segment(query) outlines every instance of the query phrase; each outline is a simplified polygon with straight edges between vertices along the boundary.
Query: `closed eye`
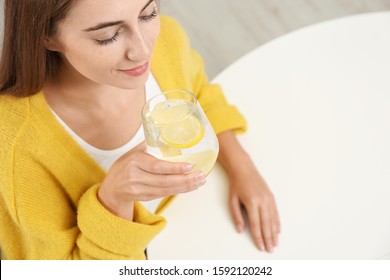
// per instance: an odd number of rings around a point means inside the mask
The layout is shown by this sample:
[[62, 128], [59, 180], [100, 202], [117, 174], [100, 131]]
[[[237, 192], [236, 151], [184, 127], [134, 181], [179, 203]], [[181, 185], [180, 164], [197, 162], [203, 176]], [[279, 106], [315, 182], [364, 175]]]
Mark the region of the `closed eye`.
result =
[[[159, 15], [159, 12], [157, 7], [155, 7], [152, 12], [148, 15], [143, 16], [139, 16], [139, 21], [146, 22], [152, 21], [154, 19]], [[120, 31], [117, 31], [114, 36], [108, 39], [102, 40], [96, 40], [97, 44], [101, 46], [106, 46], [117, 41], [118, 38], [120, 34]]]
[[97, 45], [105, 46], [110, 44], [116, 41], [117, 41], [117, 40], [119, 36], [119, 32], [116, 32], [114, 36], [112, 38], [103, 40], [97, 40], [95, 41], [99, 44]]
[[146, 22], [150, 21], [154, 19], [158, 16], [158, 11], [157, 7], [155, 7], [152, 13], [148, 15], [144, 16], [140, 16], [139, 19], [140, 21], [144, 21]]

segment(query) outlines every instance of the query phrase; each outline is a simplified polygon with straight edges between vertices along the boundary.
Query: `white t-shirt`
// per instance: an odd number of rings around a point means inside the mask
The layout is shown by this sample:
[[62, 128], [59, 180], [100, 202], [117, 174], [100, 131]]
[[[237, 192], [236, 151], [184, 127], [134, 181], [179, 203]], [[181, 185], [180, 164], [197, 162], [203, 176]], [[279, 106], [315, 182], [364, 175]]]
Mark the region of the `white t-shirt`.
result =
[[[104, 169], [108, 171], [112, 165], [117, 159], [130, 150], [145, 140], [142, 124], [132, 139], [128, 142], [122, 146], [112, 150], [105, 150], [99, 149], [91, 145], [85, 141], [74, 132], [52, 109], [53, 113], [59, 122], [64, 128], [85, 151]], [[151, 73], [145, 85], [145, 89], [146, 99], [147, 100], [156, 95], [162, 92], [155, 78]], [[144, 202], [142, 202], [149, 211], [154, 212], [157, 208], [162, 199], [162, 198]]]

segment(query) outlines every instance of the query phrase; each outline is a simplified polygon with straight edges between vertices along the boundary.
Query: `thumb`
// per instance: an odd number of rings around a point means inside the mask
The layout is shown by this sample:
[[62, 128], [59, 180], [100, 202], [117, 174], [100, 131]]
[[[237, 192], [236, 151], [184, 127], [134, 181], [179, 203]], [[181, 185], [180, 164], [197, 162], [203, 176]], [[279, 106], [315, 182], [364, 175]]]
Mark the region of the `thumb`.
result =
[[142, 152], [146, 153], [147, 146], [146, 145], [145, 141], [143, 141], [131, 149], [129, 150], [121, 156], [119, 157], [117, 161], [121, 161], [125, 160], [126, 161], [132, 154]]
[[143, 141], [137, 145], [132, 149], [130, 150], [134, 152], [135, 151], [146, 152], [147, 146], [146, 147], [146, 143], [147, 142]]

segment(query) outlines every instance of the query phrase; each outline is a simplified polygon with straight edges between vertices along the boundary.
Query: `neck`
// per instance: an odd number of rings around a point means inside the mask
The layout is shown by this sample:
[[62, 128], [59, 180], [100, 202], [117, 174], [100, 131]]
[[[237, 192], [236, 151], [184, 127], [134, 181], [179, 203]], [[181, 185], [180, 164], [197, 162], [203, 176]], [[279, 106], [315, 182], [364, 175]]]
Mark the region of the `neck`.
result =
[[126, 106], [140, 99], [140, 94], [142, 94], [142, 98], [144, 98], [144, 87], [128, 90], [106, 85], [99, 84], [85, 78], [75, 71], [69, 71], [61, 70], [57, 76], [46, 84], [43, 90], [50, 106], [56, 111], [56, 108], [61, 107], [70, 107], [75, 109], [79, 108], [85, 111], [103, 111], [118, 110], [121, 106]]
[[135, 134], [138, 130], [142, 122], [141, 113], [142, 108], [145, 102], [145, 95], [144, 84], [141, 88], [130, 90], [126, 90], [110, 86], [95, 83], [91, 81], [77, 77], [73, 78], [67, 73], [67, 75], [58, 75], [56, 79], [49, 81], [44, 88], [43, 92], [49, 105], [64, 122], [80, 137], [93, 146], [98, 148], [107, 150], [114, 149], [123, 145], [129, 141]]

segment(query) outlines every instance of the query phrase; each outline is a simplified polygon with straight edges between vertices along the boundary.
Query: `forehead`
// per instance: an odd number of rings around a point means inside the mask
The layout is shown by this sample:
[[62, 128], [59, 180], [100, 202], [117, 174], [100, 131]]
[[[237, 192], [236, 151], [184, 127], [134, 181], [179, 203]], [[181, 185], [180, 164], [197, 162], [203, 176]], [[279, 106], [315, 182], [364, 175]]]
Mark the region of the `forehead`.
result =
[[63, 22], [64, 25], [78, 25], [81, 27], [85, 27], [105, 21], [122, 20], [131, 20], [132, 18], [136, 19], [143, 8], [150, 0], [76, 0]]

